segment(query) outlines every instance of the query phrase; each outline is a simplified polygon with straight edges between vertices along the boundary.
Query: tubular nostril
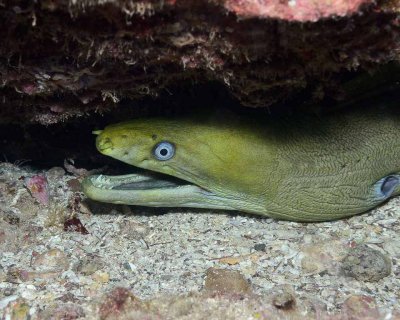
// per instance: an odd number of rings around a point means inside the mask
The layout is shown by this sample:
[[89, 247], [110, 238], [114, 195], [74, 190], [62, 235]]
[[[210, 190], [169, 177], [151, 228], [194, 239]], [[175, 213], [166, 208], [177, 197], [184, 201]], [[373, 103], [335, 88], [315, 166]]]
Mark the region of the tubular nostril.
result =
[[105, 137], [97, 139], [97, 149], [102, 152], [108, 149], [113, 149], [114, 146], [113, 143], [109, 137]]

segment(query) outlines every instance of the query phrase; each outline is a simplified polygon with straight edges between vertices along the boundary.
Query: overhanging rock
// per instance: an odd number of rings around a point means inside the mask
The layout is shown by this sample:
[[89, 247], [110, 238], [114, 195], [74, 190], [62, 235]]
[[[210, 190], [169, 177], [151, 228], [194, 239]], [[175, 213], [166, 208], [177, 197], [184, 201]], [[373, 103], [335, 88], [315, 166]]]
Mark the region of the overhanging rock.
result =
[[399, 58], [399, 15], [400, 1], [340, 0], [327, 1], [303, 0], [165, 0], [161, 1], [85, 0], [46, 0], [40, 1], [6, 1], [0, 9], [0, 78], [2, 83], [0, 113], [0, 121], [37, 122], [47, 124], [96, 111], [101, 112], [112, 109], [122, 98], [137, 99], [147, 96], [156, 96], [178, 85], [203, 81], [218, 81], [227, 87], [245, 106], [266, 107], [285, 100], [307, 89], [313, 101], [317, 102], [324, 97], [339, 98], [341, 90], [340, 86], [346, 71], [373, 70], [376, 66]]

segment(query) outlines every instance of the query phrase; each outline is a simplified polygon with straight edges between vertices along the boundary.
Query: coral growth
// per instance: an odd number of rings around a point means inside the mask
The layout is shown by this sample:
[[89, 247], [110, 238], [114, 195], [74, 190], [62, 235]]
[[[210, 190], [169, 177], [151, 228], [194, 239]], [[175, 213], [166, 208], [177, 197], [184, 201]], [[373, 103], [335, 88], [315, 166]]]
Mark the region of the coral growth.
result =
[[226, 8], [240, 16], [251, 17], [277, 18], [289, 21], [300, 21], [304, 22], [309, 21], [316, 21], [322, 18], [326, 18], [334, 16], [346, 16], [357, 12], [361, 5], [371, 3], [371, 0], [321, 0], [317, 1], [311, 0], [290, 0], [286, 1], [276, 0], [226, 0], [224, 3]]
[[326, 96], [337, 98], [344, 71], [353, 70], [370, 70], [379, 64], [399, 58], [399, 1], [341, 0], [330, 1], [296, 0], [282, 1], [250, 0], [178, 1], [72, 0], [42, 1], [36, 2], [20, 0], [5, 2], [0, 9], [0, 78], [2, 85], [0, 101], [0, 122], [35, 122], [49, 124], [91, 112], [111, 111], [122, 99], [137, 99], [147, 96], [153, 97], [165, 92], [173, 93], [176, 86], [211, 80], [224, 84], [244, 105], [263, 107], [282, 102], [307, 89], [313, 99], [317, 101]]

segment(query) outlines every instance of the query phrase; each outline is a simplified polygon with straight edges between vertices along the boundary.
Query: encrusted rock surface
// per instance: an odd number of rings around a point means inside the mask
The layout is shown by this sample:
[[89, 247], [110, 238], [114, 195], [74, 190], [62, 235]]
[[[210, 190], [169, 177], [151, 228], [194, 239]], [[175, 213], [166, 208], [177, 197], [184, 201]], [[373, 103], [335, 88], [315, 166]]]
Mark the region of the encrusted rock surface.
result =
[[[76, 188], [76, 182], [89, 172], [66, 163], [69, 173], [59, 167], [40, 172], [6, 163], [0, 163], [0, 319], [89, 319], [360, 319], [399, 319], [400, 273], [400, 198], [395, 198], [371, 212], [344, 220], [312, 224], [297, 223], [232, 213], [175, 209], [162, 210], [101, 204], [86, 201]], [[35, 192], [40, 192], [44, 186], [49, 192], [49, 203], [41, 203]], [[32, 189], [29, 180], [47, 184]]]
[[399, 0], [325, 0], [321, 1], [307, 0], [142, 0], [75, 0], [37, 1], [16, 0], [4, 1], [0, 7], [0, 79], [2, 86], [0, 93], [0, 122], [38, 122], [44, 124], [56, 123], [74, 116], [81, 116], [96, 112], [114, 111], [120, 101], [164, 94], [176, 94], [182, 86], [205, 81], [215, 81], [224, 86], [246, 106], [266, 107], [289, 100], [318, 102], [323, 98], [343, 100], [342, 82], [348, 79], [351, 71], [369, 71], [386, 62], [399, 59], [399, 12], [400, 4]]

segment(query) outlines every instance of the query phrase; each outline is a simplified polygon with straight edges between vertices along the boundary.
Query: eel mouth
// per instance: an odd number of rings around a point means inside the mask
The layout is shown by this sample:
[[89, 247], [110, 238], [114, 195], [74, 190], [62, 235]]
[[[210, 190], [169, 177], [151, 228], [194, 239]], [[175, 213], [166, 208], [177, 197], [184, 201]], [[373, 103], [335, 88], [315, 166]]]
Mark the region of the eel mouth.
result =
[[122, 204], [146, 206], [161, 207], [183, 207], [206, 208], [220, 208], [227, 209], [224, 199], [220, 197], [212, 192], [183, 180], [173, 177], [161, 175], [139, 174], [128, 174], [119, 176], [97, 175], [86, 177], [82, 183], [82, 189], [88, 198], [99, 201], [118, 204]]
[[99, 189], [110, 190], [140, 190], [163, 189], [174, 188], [190, 184], [188, 182], [175, 178], [161, 178], [149, 175], [139, 174], [128, 174], [126, 175], [115, 176], [99, 175], [95, 175], [88, 177], [86, 183], [90, 184], [94, 187]]

